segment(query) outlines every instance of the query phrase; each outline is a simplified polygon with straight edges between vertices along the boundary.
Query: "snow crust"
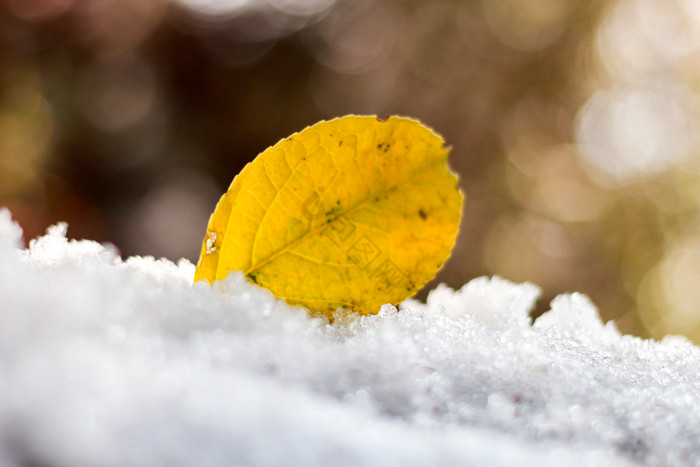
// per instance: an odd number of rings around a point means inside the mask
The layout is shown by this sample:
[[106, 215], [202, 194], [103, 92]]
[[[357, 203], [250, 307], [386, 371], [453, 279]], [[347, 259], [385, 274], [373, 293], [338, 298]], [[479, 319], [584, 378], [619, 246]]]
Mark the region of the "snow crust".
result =
[[426, 304], [408, 300], [399, 311], [386, 304], [377, 316], [340, 318], [334, 326], [287, 305], [235, 273], [217, 285], [192, 284], [193, 264], [135, 256], [122, 261], [115, 249], [95, 242], [66, 240], [66, 224], [56, 225], [24, 251], [20, 246], [21, 232], [6, 210], [0, 210], [0, 466], [517, 466], [696, 465], [700, 460], [700, 350], [685, 339], [672, 336], [657, 342], [620, 334], [612, 323], [602, 324], [592, 303], [582, 294], [561, 295], [533, 325], [528, 315], [540, 291], [535, 285], [511, 283], [496, 277], [475, 279], [456, 291], [442, 285], [431, 292]]

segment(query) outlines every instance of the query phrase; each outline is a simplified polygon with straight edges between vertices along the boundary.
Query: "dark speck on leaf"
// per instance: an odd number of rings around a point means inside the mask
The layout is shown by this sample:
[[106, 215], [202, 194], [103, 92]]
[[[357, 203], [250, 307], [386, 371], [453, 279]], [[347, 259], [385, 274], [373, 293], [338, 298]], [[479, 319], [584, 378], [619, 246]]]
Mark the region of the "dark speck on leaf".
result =
[[340, 209], [337, 204], [336, 206], [332, 208], [325, 212], [324, 217], [331, 219], [340, 211]]
[[256, 284], [258, 284], [257, 278], [257, 274], [255, 273], [250, 273], [248, 276], [249, 279]]
[[419, 216], [424, 220], [428, 217], [427, 216], [426, 212], [422, 209], [421, 208], [418, 212]]
[[377, 149], [381, 150], [386, 153], [387, 152], [389, 151], [391, 145], [389, 144], [391, 143], [380, 143], [377, 145]]

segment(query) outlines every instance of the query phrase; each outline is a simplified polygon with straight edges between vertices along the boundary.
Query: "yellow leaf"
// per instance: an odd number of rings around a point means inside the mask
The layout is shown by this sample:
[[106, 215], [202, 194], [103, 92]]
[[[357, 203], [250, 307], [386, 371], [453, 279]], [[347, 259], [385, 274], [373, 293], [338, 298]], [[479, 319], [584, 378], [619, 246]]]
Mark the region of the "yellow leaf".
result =
[[219, 202], [210, 220], [194, 280], [206, 279], [210, 282], [222, 279], [232, 270], [242, 270], [247, 278], [290, 303], [331, 317], [338, 306], [364, 314], [375, 313], [386, 303], [397, 304], [413, 294], [435, 275], [449, 255], [458, 232], [462, 200], [456, 177], [447, 166], [448, 151], [440, 137], [418, 122], [407, 118], [391, 117], [383, 121], [371, 116], [348, 116], [316, 124], [279, 142], [262, 153], [239, 174]]

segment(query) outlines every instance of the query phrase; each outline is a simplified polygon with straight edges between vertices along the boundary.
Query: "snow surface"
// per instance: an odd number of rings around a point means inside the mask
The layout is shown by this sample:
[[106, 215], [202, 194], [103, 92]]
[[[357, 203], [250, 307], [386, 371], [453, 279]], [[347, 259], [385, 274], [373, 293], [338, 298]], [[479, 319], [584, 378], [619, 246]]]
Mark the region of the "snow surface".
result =
[[399, 311], [386, 305], [377, 316], [346, 318], [333, 325], [285, 304], [236, 273], [217, 285], [192, 284], [193, 264], [137, 257], [122, 260], [114, 249], [94, 242], [66, 240], [66, 225], [57, 225], [23, 251], [20, 245], [21, 231], [4, 209], [0, 213], [0, 466], [549, 466], [699, 465], [700, 457], [700, 350], [685, 339], [672, 336], [658, 342], [620, 335], [612, 323], [602, 324], [593, 305], [583, 294], [562, 295], [553, 301], [551, 310], [531, 324], [528, 314], [540, 292], [536, 286], [485, 278], [475, 279], [457, 291], [441, 286], [431, 292], [426, 305], [409, 299]]

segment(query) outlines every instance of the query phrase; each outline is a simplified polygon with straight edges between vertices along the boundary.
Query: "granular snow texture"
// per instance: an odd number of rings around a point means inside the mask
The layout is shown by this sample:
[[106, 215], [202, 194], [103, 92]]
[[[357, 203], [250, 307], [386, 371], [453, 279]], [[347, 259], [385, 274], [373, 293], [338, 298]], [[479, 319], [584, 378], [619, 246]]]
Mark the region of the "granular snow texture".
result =
[[212, 287], [202, 282], [192, 287], [193, 264], [137, 257], [122, 260], [113, 249], [91, 241], [66, 241], [66, 225], [58, 225], [23, 251], [20, 246], [21, 231], [6, 210], [0, 211], [0, 465], [7, 466], [556, 466], [698, 465], [700, 454], [700, 350], [685, 339], [673, 336], [658, 342], [620, 335], [612, 323], [602, 324], [591, 301], [579, 293], [555, 298], [549, 311], [532, 323], [528, 315], [540, 291], [531, 284], [514, 284], [498, 278], [476, 278], [457, 291], [441, 286], [430, 293], [426, 304], [408, 300], [399, 311], [387, 304], [377, 316], [341, 318], [333, 325], [282, 302], [236, 273]]

